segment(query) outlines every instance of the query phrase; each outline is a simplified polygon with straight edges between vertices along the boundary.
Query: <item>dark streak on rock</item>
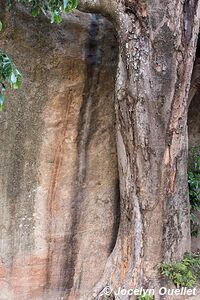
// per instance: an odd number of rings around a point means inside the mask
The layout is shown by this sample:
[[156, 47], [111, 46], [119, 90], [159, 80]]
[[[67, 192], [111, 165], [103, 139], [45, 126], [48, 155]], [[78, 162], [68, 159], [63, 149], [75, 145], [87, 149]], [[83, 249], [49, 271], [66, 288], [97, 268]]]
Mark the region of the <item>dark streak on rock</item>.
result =
[[84, 91], [83, 100], [78, 127], [77, 147], [78, 155], [75, 192], [72, 203], [71, 211], [72, 221], [69, 236], [66, 237], [66, 242], [64, 248], [64, 257], [66, 257], [66, 261], [63, 270], [61, 270], [61, 275], [63, 291], [67, 296], [74, 285], [75, 269], [79, 246], [78, 245], [79, 241], [78, 240], [77, 234], [80, 222], [82, 205], [84, 200], [84, 190], [83, 185], [85, 180], [87, 161], [87, 147], [90, 128], [91, 116], [91, 108], [93, 97], [96, 91], [100, 70], [99, 66], [101, 63], [101, 50], [100, 48], [102, 43], [99, 40], [100, 28], [100, 17], [96, 15], [93, 15], [90, 27], [88, 34], [88, 38], [86, 46], [86, 53], [85, 51], [87, 65], [86, 76], [86, 83]]
[[49, 221], [50, 219], [49, 226], [49, 232], [48, 249], [48, 253], [47, 270], [46, 287], [47, 291], [50, 286], [50, 281], [52, 269], [53, 255], [53, 253], [55, 250], [56, 239], [55, 241], [52, 236], [52, 231], [53, 207], [56, 196], [57, 186], [61, 168], [63, 160], [64, 148], [65, 135], [67, 127], [68, 114], [71, 103], [71, 101], [70, 101], [66, 103], [65, 113], [65, 117], [62, 129], [60, 135], [58, 139], [57, 146], [54, 158], [54, 165], [53, 165], [51, 178], [50, 187], [48, 193], [48, 200], [47, 198], [48, 207]]

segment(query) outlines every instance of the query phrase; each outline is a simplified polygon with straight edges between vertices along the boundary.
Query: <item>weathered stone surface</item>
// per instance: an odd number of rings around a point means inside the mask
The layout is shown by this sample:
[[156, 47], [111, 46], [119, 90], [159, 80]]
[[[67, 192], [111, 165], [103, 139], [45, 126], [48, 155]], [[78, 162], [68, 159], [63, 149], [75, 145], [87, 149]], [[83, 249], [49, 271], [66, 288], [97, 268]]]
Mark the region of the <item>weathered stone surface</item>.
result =
[[65, 17], [61, 25], [52, 25], [43, 17], [35, 20], [25, 12], [17, 11], [7, 19], [9, 26], [1, 36], [0, 46], [12, 57], [23, 74], [23, 88], [7, 97], [5, 109], [0, 116], [1, 131], [0, 156], [0, 299], [11, 300], [79, 299], [89, 291], [101, 277], [107, 259], [114, 245], [118, 226], [119, 209], [118, 204], [118, 176], [114, 128], [115, 124], [114, 113], [114, 77], [116, 65], [116, 42], [111, 25], [98, 16], [76, 13]]

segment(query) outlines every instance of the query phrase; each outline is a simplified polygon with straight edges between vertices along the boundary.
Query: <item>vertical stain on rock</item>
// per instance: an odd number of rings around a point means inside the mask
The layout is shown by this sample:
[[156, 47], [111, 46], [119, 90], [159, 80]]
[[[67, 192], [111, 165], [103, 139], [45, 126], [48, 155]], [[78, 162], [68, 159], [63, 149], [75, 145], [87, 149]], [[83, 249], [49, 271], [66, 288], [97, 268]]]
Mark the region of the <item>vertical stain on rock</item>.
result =
[[72, 99], [69, 100], [71, 101], [66, 101], [66, 105], [64, 115], [63, 126], [61, 127], [60, 134], [58, 137], [56, 149], [53, 164], [50, 183], [49, 188], [47, 200], [48, 208], [48, 218], [49, 222], [48, 227], [48, 251], [47, 272], [46, 270], [47, 278], [47, 282], [46, 286], [47, 290], [49, 288], [51, 283], [50, 282], [51, 272], [53, 268], [52, 261], [53, 263], [53, 256], [55, 248], [56, 243], [56, 239], [53, 236], [53, 212], [55, 209], [56, 194], [59, 181], [59, 178], [63, 160], [64, 152], [64, 144], [65, 142], [69, 111]]
[[86, 82], [84, 92], [83, 101], [80, 114], [78, 127], [77, 148], [78, 155], [77, 162], [77, 167], [76, 188], [73, 201], [72, 200], [71, 214], [72, 220], [70, 234], [66, 241], [65, 252], [68, 248], [68, 253], [65, 265], [61, 275], [63, 278], [63, 284], [64, 290], [68, 294], [74, 285], [74, 276], [77, 253], [78, 255], [79, 246], [77, 234], [78, 234], [79, 223], [81, 216], [82, 204], [84, 200], [84, 184], [86, 172], [87, 160], [87, 148], [89, 135], [92, 110], [92, 101], [94, 100], [94, 96], [98, 88], [99, 77], [101, 61], [101, 49], [104, 36], [103, 25], [101, 18], [96, 15], [92, 15], [91, 22], [88, 34], [88, 38], [85, 50], [85, 57], [87, 66], [86, 73]]

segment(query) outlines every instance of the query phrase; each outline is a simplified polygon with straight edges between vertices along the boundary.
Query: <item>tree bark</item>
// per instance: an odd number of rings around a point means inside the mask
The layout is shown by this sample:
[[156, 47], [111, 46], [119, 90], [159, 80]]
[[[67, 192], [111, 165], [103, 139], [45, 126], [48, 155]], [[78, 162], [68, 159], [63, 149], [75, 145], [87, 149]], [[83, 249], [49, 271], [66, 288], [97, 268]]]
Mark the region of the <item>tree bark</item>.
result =
[[[119, 287], [127, 289], [144, 287], [153, 288], [159, 285], [159, 279], [158, 264], [162, 261], [173, 261], [181, 258], [186, 251], [190, 251], [189, 203], [187, 185], [187, 102], [194, 57], [198, 27], [197, 11], [198, 7], [198, 1], [150, 1], [111, 1], [109, 6], [100, 0], [96, 2], [91, 1], [80, 1], [80, 8], [94, 12], [96, 3], [98, 12], [108, 15], [114, 23], [118, 34], [119, 54], [119, 62], [116, 83], [116, 102], [118, 163], [119, 167], [121, 207], [121, 217], [118, 235], [115, 247], [108, 261], [102, 281], [98, 283], [92, 294], [91, 298], [96, 299], [106, 285], [112, 290], [116, 291]], [[120, 299], [129, 299], [128, 295], [124, 296], [120, 295]]]

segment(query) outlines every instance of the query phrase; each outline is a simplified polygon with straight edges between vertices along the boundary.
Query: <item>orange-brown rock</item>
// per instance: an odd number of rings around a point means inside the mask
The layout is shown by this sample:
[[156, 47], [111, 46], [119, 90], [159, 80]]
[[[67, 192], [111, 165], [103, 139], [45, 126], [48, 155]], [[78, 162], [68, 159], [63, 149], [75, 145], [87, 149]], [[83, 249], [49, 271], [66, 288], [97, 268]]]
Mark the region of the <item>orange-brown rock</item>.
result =
[[0, 260], [0, 300], [37, 300], [82, 299], [101, 277], [107, 258], [114, 246], [118, 225], [119, 208], [118, 203], [118, 178], [115, 139], [114, 98], [114, 77], [116, 65], [116, 42], [111, 25], [102, 18], [94, 15], [77, 13], [64, 17], [62, 25], [53, 25], [44, 17], [35, 20], [25, 11], [18, 10], [9, 16], [6, 29], [1, 36], [0, 46], [11, 56], [23, 74], [23, 85], [21, 89], [7, 97], [4, 111], [0, 116], [1, 131], [0, 154]]

